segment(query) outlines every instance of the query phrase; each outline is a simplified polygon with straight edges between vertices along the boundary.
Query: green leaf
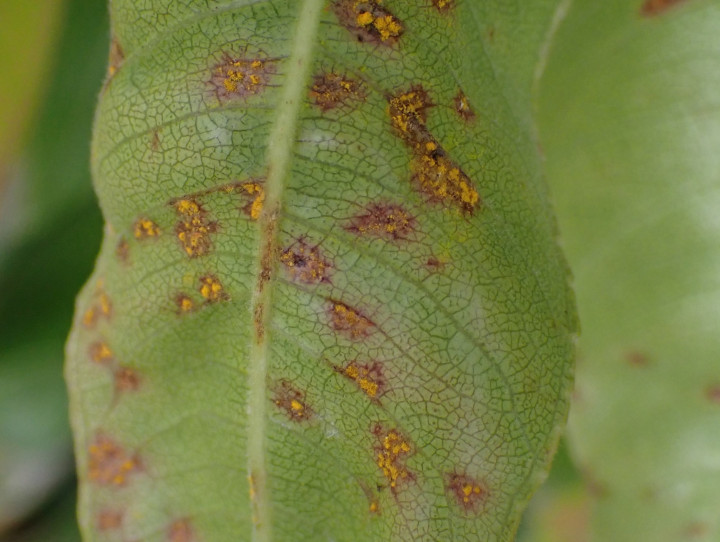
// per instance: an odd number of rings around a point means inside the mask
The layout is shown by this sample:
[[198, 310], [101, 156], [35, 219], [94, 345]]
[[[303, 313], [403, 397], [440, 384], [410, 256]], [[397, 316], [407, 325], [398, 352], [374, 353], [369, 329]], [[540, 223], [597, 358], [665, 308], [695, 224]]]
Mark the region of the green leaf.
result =
[[717, 284], [720, 269], [718, 217], [718, 95], [720, 10], [717, 2], [698, 0], [675, 2], [614, 0], [606, 2], [576, 1], [558, 35], [541, 88], [540, 126], [561, 227], [574, 273], [583, 328], [576, 394], [569, 426], [574, 455], [596, 492], [592, 540], [621, 542], [715, 540], [720, 536], [718, 450], [719, 397]]
[[67, 364], [81, 488], [79, 517], [86, 540], [255, 541], [512, 540], [524, 505], [544, 476], [567, 411], [575, 314], [541, 177], [530, 117], [533, 71], [556, 5], [550, 0], [523, 7], [505, 2], [308, 0], [179, 2], [112, 1], [113, 39], [109, 74], [98, 108], [92, 162], [95, 184], [107, 224], [96, 271], [80, 296]]

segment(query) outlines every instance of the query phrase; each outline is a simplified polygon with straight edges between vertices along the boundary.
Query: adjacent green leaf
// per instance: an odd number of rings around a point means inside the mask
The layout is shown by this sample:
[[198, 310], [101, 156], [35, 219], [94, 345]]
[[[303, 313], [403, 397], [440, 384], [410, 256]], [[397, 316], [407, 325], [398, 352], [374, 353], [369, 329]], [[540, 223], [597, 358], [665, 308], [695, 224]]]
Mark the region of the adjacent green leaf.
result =
[[531, 133], [531, 84], [535, 66], [555, 9], [555, 1], [538, 1], [529, 6], [509, 2], [336, 0], [112, 1], [113, 39], [108, 77], [98, 109], [92, 159], [96, 190], [108, 225], [96, 271], [80, 297], [67, 365], [81, 485], [80, 514], [85, 540], [204, 541], [512, 540], [523, 508], [546, 471], [566, 414], [575, 316]]
[[577, 393], [571, 416], [570, 435], [574, 454], [597, 494], [592, 539], [602, 542], [716, 541], [720, 535], [720, 469], [717, 462], [720, 452], [720, 385], [717, 294], [720, 271], [718, 215], [720, 200], [717, 175], [720, 138], [718, 111], [720, 4], [708, 0], [587, 2], [576, 1], [558, 35], [541, 88], [540, 127], [565, 242], [575, 276], [583, 333], [580, 344]]

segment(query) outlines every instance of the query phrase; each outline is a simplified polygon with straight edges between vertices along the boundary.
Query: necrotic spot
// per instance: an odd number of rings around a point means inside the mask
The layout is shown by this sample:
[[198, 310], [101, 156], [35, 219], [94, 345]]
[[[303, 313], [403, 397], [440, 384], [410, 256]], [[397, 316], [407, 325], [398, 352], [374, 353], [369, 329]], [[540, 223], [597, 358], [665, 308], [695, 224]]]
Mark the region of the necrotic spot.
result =
[[354, 80], [336, 73], [329, 72], [315, 76], [313, 82], [311, 89], [310, 96], [313, 102], [324, 111], [333, 109], [352, 101], [361, 100], [365, 98], [365, 94], [360, 83]]

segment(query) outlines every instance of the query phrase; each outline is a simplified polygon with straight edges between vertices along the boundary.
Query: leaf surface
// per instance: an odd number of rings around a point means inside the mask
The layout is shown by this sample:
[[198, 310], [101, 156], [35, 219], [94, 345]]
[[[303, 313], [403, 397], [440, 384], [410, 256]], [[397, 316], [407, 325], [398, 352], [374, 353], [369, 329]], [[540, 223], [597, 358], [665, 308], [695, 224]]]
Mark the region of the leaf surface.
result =
[[92, 168], [107, 227], [96, 271], [80, 297], [67, 365], [81, 484], [81, 525], [87, 540], [210, 541], [512, 540], [523, 506], [544, 475], [566, 413], [575, 315], [531, 137], [530, 94], [533, 70], [555, 7], [552, 1], [534, 2], [532, 8], [509, 2], [316, 0], [139, 2], [112, 1], [113, 39], [108, 79], [98, 107]]

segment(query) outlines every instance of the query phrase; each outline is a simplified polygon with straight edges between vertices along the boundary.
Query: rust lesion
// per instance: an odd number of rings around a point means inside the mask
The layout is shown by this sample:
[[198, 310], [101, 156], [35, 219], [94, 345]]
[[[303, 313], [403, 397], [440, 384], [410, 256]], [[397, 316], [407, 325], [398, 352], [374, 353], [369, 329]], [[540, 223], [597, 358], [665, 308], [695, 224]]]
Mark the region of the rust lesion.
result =
[[484, 482], [476, 478], [470, 476], [464, 473], [452, 473], [447, 476], [446, 483], [446, 489], [448, 493], [457, 506], [466, 514], [473, 515], [481, 513], [490, 494], [489, 490]]
[[411, 162], [412, 182], [416, 189], [426, 197], [428, 202], [454, 206], [466, 214], [471, 214], [481, 205], [481, 199], [470, 178], [449, 156], [447, 152], [427, 128], [427, 110], [433, 106], [428, 93], [421, 85], [413, 85], [409, 90], [400, 92], [388, 97], [388, 112], [394, 133], [411, 149], [413, 157]]
[[326, 111], [337, 108], [353, 101], [363, 101], [366, 97], [366, 93], [361, 83], [351, 78], [337, 73], [329, 72], [325, 72], [314, 77], [310, 93], [310, 97], [314, 104], [319, 107], [322, 111]]
[[135, 455], [130, 453], [115, 440], [105, 434], [99, 433], [88, 448], [89, 460], [89, 470], [88, 475], [90, 480], [95, 483], [101, 485], [122, 487], [128, 484], [130, 476], [141, 470], [140, 459]]
[[334, 367], [341, 375], [350, 380], [369, 398], [374, 401], [378, 401], [385, 393], [387, 388], [387, 384], [382, 364], [376, 361], [366, 363], [362, 363], [357, 361], [352, 361], [343, 366]]
[[476, 116], [475, 112], [470, 103], [468, 98], [462, 90], [459, 89], [453, 100], [454, 109], [458, 116], [464, 121], [469, 123], [475, 120]]
[[96, 524], [99, 531], [111, 531], [121, 529], [123, 522], [125, 513], [121, 510], [115, 509], [102, 509], [97, 517]]
[[120, 393], [136, 391], [140, 388], [141, 380], [137, 371], [127, 366], [118, 366], [114, 372], [114, 380], [115, 390]]
[[280, 260], [291, 279], [300, 283], [309, 284], [329, 283], [330, 272], [332, 267], [330, 263], [323, 255], [318, 246], [310, 246], [302, 237], [281, 252], [280, 256]]
[[341, 25], [354, 35], [361, 42], [374, 43], [386, 45], [393, 45], [398, 41], [404, 32], [404, 24], [388, 9], [383, 5], [382, 0], [336, 0], [332, 7]]
[[149, 218], [141, 215], [133, 224], [133, 234], [136, 240], [144, 240], [152, 238], [157, 238], [162, 233], [156, 222]]
[[85, 328], [92, 329], [96, 327], [101, 320], [110, 321], [113, 314], [113, 305], [110, 298], [104, 289], [104, 279], [98, 279], [90, 304], [87, 309], [83, 312], [82, 323]]
[[342, 302], [335, 300], [330, 300], [329, 309], [331, 325], [334, 330], [340, 332], [352, 340], [357, 340], [366, 338], [375, 330], [376, 326], [373, 322], [360, 311]]
[[431, 0], [432, 4], [435, 9], [441, 13], [446, 13], [452, 11], [455, 7], [455, 0]]
[[388, 203], [372, 202], [366, 206], [363, 212], [352, 217], [345, 227], [347, 231], [360, 235], [384, 238], [391, 241], [403, 240], [408, 239], [416, 229], [416, 219], [404, 206], [394, 203]]
[[377, 423], [372, 431], [377, 439], [377, 444], [375, 448], [375, 461], [389, 485], [391, 491], [395, 494], [405, 485], [415, 479], [415, 475], [409, 469], [406, 463], [407, 459], [416, 452], [408, 438], [396, 428], [386, 429]]
[[175, 226], [176, 237], [185, 253], [191, 258], [203, 256], [212, 250], [212, 242], [211, 235], [218, 231], [218, 223], [209, 220], [208, 213], [202, 205], [193, 197], [175, 199], [172, 204], [178, 215], [179, 219]]
[[296, 422], [300, 422], [308, 420], [312, 418], [314, 414], [307, 402], [305, 394], [296, 387], [288, 380], [281, 380], [274, 386], [273, 393], [273, 402], [278, 408], [284, 412], [289, 419]]
[[212, 66], [210, 82], [219, 101], [224, 102], [237, 99], [246, 99], [261, 92], [268, 87], [276, 71], [275, 60], [261, 57], [250, 58], [244, 57], [238, 58], [225, 54], [222, 61]]
[[200, 284], [199, 289], [201, 296], [205, 299], [207, 303], [215, 303], [221, 301], [225, 301], [229, 299], [229, 295], [226, 291], [222, 283], [218, 277], [211, 273], [201, 276], [199, 280]]

